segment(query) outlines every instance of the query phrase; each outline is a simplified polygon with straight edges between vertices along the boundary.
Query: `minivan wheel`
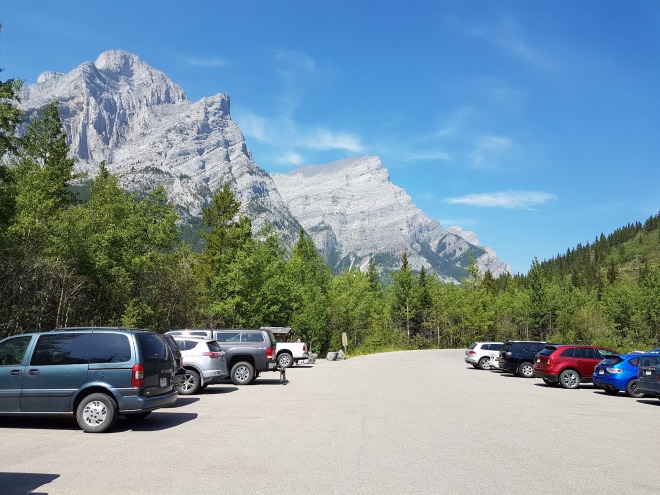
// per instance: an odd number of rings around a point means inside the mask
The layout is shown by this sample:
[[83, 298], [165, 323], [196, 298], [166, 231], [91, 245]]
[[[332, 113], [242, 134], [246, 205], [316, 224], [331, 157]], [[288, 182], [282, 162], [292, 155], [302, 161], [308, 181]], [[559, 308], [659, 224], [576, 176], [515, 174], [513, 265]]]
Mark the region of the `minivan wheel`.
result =
[[519, 367], [518, 372], [521, 377], [527, 378], [531, 378], [533, 375], [533, 367], [532, 363], [527, 362], [523, 362]]
[[578, 388], [581, 379], [579, 374], [575, 371], [571, 369], [568, 369], [561, 372], [559, 376], [559, 381], [562, 387], [568, 389], [574, 389]]
[[254, 368], [250, 363], [246, 362], [238, 362], [232, 367], [231, 372], [231, 376], [232, 382], [236, 385], [245, 385], [251, 383], [254, 377]]
[[282, 353], [278, 358], [278, 363], [280, 367], [284, 368], [288, 368], [292, 366], [293, 364], [293, 359], [291, 355], [291, 354], [286, 353]]
[[641, 398], [646, 397], [644, 393], [637, 390], [637, 379], [633, 379], [628, 382], [628, 383], [626, 387], [626, 394], [631, 397], [636, 398]]
[[98, 433], [105, 432], [113, 426], [117, 418], [117, 406], [114, 400], [107, 395], [102, 393], [94, 393], [84, 398], [77, 407], [76, 413], [76, 417], [78, 424], [85, 432], [94, 433]]
[[200, 390], [201, 386], [201, 382], [200, 375], [194, 370], [190, 370], [186, 369], [186, 374], [183, 383], [176, 389], [179, 394], [186, 395], [191, 395], [196, 393]]

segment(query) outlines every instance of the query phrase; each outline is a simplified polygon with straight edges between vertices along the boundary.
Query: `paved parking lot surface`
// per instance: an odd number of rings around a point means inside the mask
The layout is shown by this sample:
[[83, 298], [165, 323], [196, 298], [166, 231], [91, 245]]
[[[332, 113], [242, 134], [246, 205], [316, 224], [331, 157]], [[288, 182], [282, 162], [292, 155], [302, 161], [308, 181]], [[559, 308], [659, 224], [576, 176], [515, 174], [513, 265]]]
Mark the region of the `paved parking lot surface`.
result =
[[174, 407], [154, 412], [140, 423], [120, 419], [109, 434], [84, 434], [70, 418], [0, 418], [3, 458], [0, 467], [0, 493], [7, 495], [22, 493], [51, 494], [335, 494], [469, 494], [500, 493], [510, 495], [537, 493], [572, 494], [614, 493], [644, 495], [660, 492], [660, 400], [607, 396], [587, 384], [574, 391], [544, 386], [541, 381], [474, 369], [465, 365], [462, 350], [435, 350], [390, 353], [297, 367], [287, 370], [288, 385], [280, 385], [278, 373], [266, 373], [251, 386], [218, 385], [197, 396], [180, 397]]

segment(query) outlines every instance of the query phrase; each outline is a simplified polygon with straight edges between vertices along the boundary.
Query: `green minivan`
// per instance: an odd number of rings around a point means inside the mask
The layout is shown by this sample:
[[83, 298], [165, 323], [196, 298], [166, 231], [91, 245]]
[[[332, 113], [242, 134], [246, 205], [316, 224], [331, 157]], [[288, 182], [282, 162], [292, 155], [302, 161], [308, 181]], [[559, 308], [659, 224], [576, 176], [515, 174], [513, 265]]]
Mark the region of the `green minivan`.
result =
[[173, 404], [178, 396], [172, 382], [175, 371], [175, 362], [169, 347], [161, 335], [147, 330], [107, 327], [60, 328], [49, 332], [30, 333], [11, 336], [0, 340], [0, 415], [74, 414], [79, 425], [85, 432], [104, 432], [113, 426], [119, 415], [132, 419], [142, 419], [152, 411]]

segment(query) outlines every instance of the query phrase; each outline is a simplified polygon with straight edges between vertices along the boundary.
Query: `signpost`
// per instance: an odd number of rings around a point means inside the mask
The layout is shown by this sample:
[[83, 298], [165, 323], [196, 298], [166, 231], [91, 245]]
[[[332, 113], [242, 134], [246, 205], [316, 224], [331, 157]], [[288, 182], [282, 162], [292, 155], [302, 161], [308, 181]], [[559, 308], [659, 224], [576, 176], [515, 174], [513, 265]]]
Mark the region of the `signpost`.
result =
[[344, 349], [344, 353], [347, 357], [347, 350], [348, 340], [346, 332], [342, 332], [342, 344]]

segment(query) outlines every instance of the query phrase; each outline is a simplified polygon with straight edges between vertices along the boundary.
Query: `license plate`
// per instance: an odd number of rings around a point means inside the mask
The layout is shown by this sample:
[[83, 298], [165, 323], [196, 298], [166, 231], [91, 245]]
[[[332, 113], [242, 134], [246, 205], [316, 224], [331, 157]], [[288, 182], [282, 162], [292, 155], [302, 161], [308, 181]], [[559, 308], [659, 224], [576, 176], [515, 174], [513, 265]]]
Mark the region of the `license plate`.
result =
[[652, 375], [652, 370], [645, 370], [645, 375], [649, 376]]
[[542, 362], [541, 361], [540, 358], [537, 358], [536, 361], [538, 363]]
[[601, 375], [605, 374], [604, 373], [604, 370], [599, 370], [598, 374]]
[[168, 381], [166, 377], [162, 377], [161, 379], [160, 377], [160, 386], [163, 387], [167, 387], [168, 383], [167, 383]]

